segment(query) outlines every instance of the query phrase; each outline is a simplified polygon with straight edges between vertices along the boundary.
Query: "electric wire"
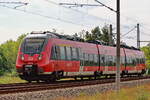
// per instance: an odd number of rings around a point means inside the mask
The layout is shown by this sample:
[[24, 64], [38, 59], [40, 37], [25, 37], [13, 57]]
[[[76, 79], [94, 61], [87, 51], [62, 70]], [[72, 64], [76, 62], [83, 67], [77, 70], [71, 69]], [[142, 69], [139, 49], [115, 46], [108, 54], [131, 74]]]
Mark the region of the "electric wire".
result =
[[122, 37], [126, 36], [128, 34], [136, 29], [137, 27], [136, 26], [129, 31], [121, 36]]
[[[15, 7], [11, 7], [4, 5], [0, 5], [2, 7], [3, 7], [15, 10], [19, 11], [30, 14], [35, 15], [36, 15], [46, 18], [55, 20], [60, 21], [71, 24], [76, 25], [84, 26], [81, 24], [75, 23], [71, 21], [66, 20], [59, 18], [49, 16], [40, 14], [35, 12], [28, 11], [20, 9], [14, 8]], [[85, 26], [88, 27], [90, 26]]]

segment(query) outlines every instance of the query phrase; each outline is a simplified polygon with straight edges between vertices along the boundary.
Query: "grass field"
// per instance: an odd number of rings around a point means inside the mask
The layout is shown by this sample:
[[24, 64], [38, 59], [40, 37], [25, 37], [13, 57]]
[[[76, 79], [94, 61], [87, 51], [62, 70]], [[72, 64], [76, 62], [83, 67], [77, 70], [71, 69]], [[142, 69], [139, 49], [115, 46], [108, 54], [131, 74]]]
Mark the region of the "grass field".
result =
[[90, 95], [85, 95], [84, 93], [82, 94], [78, 97], [69, 98], [65, 98], [61, 97], [56, 99], [57, 100], [150, 100], [150, 83], [149, 85], [139, 86], [141, 87], [127, 88], [121, 89], [120, 93], [118, 95], [115, 91], [111, 91], [107, 92], [100, 94], [102, 93], [98, 93], [94, 95], [88, 96]]
[[20, 79], [19, 77], [11, 75], [12, 74], [7, 74], [5, 75], [0, 77], [0, 84], [4, 84], [13, 83], [22, 83], [27, 81], [25, 81]]

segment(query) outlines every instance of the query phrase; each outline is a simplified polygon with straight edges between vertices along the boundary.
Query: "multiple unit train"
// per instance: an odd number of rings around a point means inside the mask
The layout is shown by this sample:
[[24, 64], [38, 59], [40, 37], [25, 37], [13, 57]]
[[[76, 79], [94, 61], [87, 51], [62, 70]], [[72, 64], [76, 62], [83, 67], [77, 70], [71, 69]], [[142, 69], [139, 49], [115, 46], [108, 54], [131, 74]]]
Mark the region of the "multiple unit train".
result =
[[[75, 78], [87, 76], [93, 76], [97, 77], [98, 76], [102, 76], [115, 75], [116, 71], [116, 47], [114, 46], [108, 46], [98, 43], [90, 43], [86, 42], [72, 41], [68, 39], [65, 39], [59, 35], [55, 33], [47, 32], [33, 32], [27, 36], [23, 41], [19, 49], [18, 55], [16, 63], [16, 68], [20, 77], [25, 80], [30, 81], [38, 81], [40, 80], [45, 81], [49, 81], [62, 78], [63, 77], [71, 77]], [[121, 63], [120, 72], [121, 76], [130, 75], [140, 75], [144, 74], [146, 70], [144, 53], [141, 51], [137, 49], [133, 48], [127, 48], [123, 46], [120, 48], [121, 52]]]

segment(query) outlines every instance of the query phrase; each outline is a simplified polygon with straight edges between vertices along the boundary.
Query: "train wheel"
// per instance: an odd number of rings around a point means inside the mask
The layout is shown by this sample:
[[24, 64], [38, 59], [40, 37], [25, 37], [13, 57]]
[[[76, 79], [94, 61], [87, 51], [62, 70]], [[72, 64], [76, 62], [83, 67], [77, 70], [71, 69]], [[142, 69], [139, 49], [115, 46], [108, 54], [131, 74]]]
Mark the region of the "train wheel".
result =
[[77, 80], [77, 77], [74, 77], [75, 80]]
[[91, 77], [89, 75], [89, 80], [91, 80]]
[[32, 81], [30, 80], [26, 80], [29, 82], [27, 83], [32, 83]]
[[36, 80], [37, 83], [41, 82], [39, 81], [41, 80]]
[[83, 80], [83, 77], [81, 75], [81, 80]]

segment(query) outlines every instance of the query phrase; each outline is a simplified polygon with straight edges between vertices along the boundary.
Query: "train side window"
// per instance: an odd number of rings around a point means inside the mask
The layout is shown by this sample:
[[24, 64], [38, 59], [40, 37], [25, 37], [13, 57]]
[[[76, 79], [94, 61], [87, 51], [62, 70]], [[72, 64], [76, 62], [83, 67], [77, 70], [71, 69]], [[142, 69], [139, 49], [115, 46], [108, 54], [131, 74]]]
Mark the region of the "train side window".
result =
[[139, 58], [136, 58], [137, 65], [138, 64], [140, 64]]
[[60, 58], [60, 50], [58, 46], [53, 46], [51, 49], [51, 55], [50, 59], [55, 60], [61, 59]]
[[64, 46], [60, 46], [60, 59], [62, 60], [66, 60], [66, 57], [65, 50]]
[[125, 56], [122, 56], [121, 59], [121, 63], [124, 67], [125, 65]]
[[112, 56], [108, 55], [107, 58], [107, 66], [112, 66], [112, 62], [113, 60]]
[[140, 64], [142, 64], [142, 58], [140, 58]]
[[89, 54], [85, 53], [85, 61], [84, 59], [85, 62], [86, 67], [88, 64], [88, 55]]
[[101, 66], [105, 66], [105, 56], [104, 55], [100, 55], [100, 58]]
[[132, 57], [129, 57], [129, 65], [132, 66], [133, 62], [132, 61]]
[[128, 57], [126, 55], [126, 66], [128, 66]]
[[145, 58], [140, 59], [142, 60], [142, 64], [145, 64]]
[[116, 66], [116, 56], [113, 56], [113, 66]]
[[94, 54], [94, 65], [97, 66], [98, 66], [98, 55], [96, 54]]
[[55, 46], [52, 46], [51, 51], [51, 57], [49, 57], [53, 60], [56, 60], [56, 55], [55, 50]]
[[109, 56], [109, 66], [113, 66], [113, 56]]
[[77, 59], [75, 60], [79, 60], [79, 48], [76, 48]]
[[71, 60], [71, 51], [70, 47], [66, 47], [66, 52], [67, 60]]
[[89, 65], [92, 65], [93, 59], [93, 55], [91, 54], [89, 54]]
[[136, 60], [133, 56], [132, 58], [132, 66], [135, 66], [136, 64]]
[[81, 49], [82, 48], [78, 48], [78, 52], [79, 60], [83, 60], [84, 58], [83, 57], [83, 53]]
[[59, 46], [55, 46], [55, 52], [57, 61], [58, 60], [60, 60], [60, 47]]
[[72, 50], [72, 60], [78, 60], [77, 57], [77, 52], [76, 48], [72, 47], [71, 52]]
[[105, 65], [108, 66], [109, 65], [108, 56], [109, 55], [104, 55], [105, 57]]

